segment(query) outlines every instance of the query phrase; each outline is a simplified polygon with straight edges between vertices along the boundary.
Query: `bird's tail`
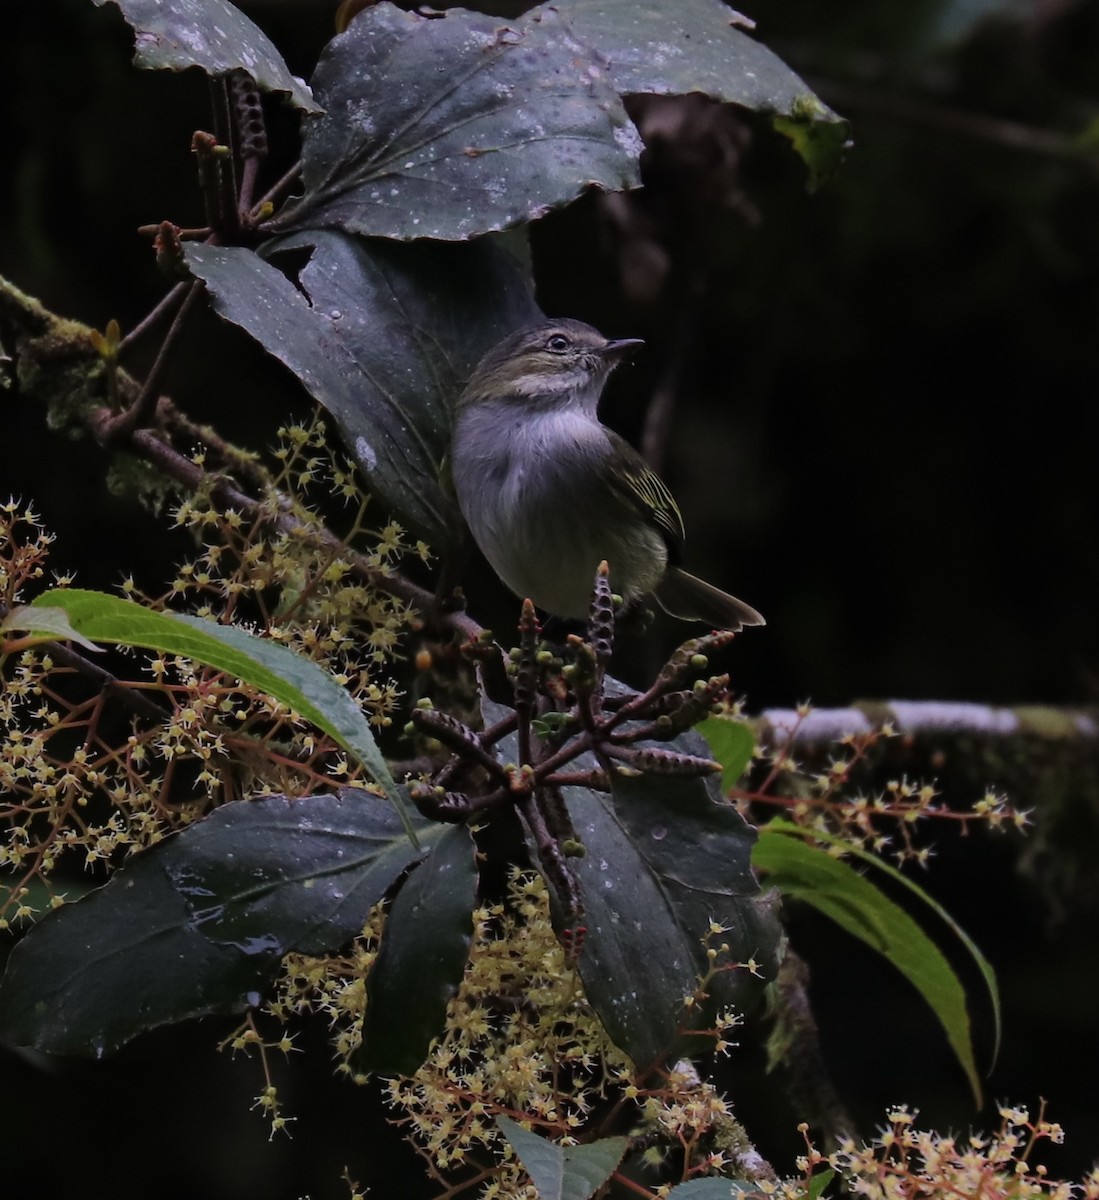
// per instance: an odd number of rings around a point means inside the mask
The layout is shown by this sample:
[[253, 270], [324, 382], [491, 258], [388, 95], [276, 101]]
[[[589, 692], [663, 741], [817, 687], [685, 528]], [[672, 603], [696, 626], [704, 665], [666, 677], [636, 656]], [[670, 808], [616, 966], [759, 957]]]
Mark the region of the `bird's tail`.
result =
[[746, 626], [758, 626], [766, 624], [763, 616], [751, 606], [677, 567], [670, 567], [654, 592], [656, 600], [665, 611], [678, 618], [702, 622], [714, 628], [735, 632]]

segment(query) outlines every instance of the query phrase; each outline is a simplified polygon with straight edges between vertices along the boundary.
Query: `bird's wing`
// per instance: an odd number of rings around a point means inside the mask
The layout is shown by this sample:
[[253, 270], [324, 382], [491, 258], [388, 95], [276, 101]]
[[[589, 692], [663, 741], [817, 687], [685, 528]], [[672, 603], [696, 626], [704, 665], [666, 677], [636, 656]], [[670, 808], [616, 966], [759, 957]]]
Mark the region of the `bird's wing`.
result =
[[623, 465], [622, 475], [612, 480], [612, 485], [621, 498], [661, 532], [672, 547], [678, 547], [684, 538], [685, 534], [681, 513], [669, 489], [663, 481], [631, 446], [617, 435], [613, 435], [612, 444]]

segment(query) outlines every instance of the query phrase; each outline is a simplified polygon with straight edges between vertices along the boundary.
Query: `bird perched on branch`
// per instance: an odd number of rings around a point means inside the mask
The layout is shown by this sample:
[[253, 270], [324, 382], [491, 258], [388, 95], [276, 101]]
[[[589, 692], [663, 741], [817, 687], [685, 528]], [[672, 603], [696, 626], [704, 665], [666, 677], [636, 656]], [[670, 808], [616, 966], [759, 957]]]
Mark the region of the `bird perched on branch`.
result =
[[765, 622], [754, 608], [680, 569], [677, 562], [684, 533], [681, 514], [667, 486], [625, 440], [601, 423], [596, 412], [604, 385], [613, 368], [641, 342], [636, 339], [609, 340], [583, 321], [559, 319], [513, 333], [485, 354], [458, 400], [449, 466], [459, 506], [473, 537], [495, 571], [511, 590], [554, 616], [581, 618], [588, 616], [595, 573], [602, 559], [609, 563], [611, 588], [628, 604], [650, 593], [669, 614], [729, 631]]

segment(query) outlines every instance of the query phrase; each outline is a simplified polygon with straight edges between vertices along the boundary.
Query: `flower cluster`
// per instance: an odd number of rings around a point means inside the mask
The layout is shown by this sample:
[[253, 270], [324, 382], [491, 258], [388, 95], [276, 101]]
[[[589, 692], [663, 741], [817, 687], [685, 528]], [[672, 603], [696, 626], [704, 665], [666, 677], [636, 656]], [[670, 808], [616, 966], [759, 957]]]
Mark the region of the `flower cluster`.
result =
[[[0, 924], [24, 919], [64, 898], [50, 875], [61, 861], [69, 866], [67, 887], [81, 888], [79, 870], [117, 865], [120, 858], [203, 816], [218, 804], [250, 795], [365, 784], [334, 743], [310, 727], [278, 700], [209, 668], [170, 654], [83, 656], [17, 630], [0, 642], [0, 869], [14, 878], [0, 894]], [[277, 475], [267, 480], [268, 508], [249, 520], [202, 494], [184, 500], [174, 512], [175, 523], [192, 531], [200, 547], [197, 557], [181, 565], [165, 596], [141, 599], [152, 608], [181, 607], [215, 621], [243, 626], [321, 664], [346, 687], [375, 726], [390, 725], [401, 696], [388, 672], [414, 617], [408, 605], [363, 582], [352, 560], [384, 575], [406, 554], [426, 555], [392, 524], [373, 532], [362, 523], [366, 505], [351, 472], [328, 460], [323, 449], [323, 427], [284, 429]], [[12, 501], [0, 506], [0, 618], [28, 601], [49, 582], [46, 561], [53, 539], [32, 509]], [[312, 484], [355, 508], [343, 542], [310, 534], [321, 527], [303, 495]], [[135, 584], [126, 580], [121, 590], [137, 599]], [[351, 554], [351, 541], [366, 548]]]
[[[481, 1200], [537, 1200], [537, 1195], [493, 1120], [499, 1114], [518, 1119], [548, 1139], [565, 1146], [632, 1126], [646, 1161], [682, 1179], [726, 1172], [744, 1176], [752, 1162], [751, 1146], [725, 1099], [685, 1061], [655, 1080], [642, 1081], [634, 1064], [610, 1041], [586, 999], [580, 979], [552, 927], [547, 884], [539, 874], [513, 868], [504, 900], [475, 909], [472, 945], [463, 981], [447, 1012], [445, 1027], [415, 1075], [396, 1077], [387, 1084], [388, 1097], [434, 1178], [451, 1186], [478, 1190]], [[354, 1066], [367, 1000], [364, 978], [374, 960], [384, 919], [376, 909], [366, 930], [345, 955], [330, 957], [289, 956], [277, 995], [266, 1011], [283, 1022], [293, 1013], [322, 1012], [331, 1022], [340, 1071], [364, 1083]], [[727, 1049], [724, 1037], [739, 1021], [733, 1014], [721, 1014], [712, 1035]], [[714, 971], [736, 968], [720, 961], [724, 950], [716, 946]], [[703, 986], [685, 1001], [688, 1009], [699, 1003]]]
[[[1013, 806], [1004, 795], [988, 790], [966, 810], [945, 804], [934, 784], [923, 781], [913, 781], [903, 776], [890, 779], [873, 795], [856, 789], [860, 768], [870, 764], [886, 744], [899, 736], [888, 721], [875, 729], [841, 736], [831, 748], [831, 757], [822, 768], [805, 769], [793, 756], [791, 748], [796, 741], [796, 729], [776, 748], [760, 751], [760, 781], [736, 795], [743, 804], [782, 810], [793, 821], [855, 844], [879, 855], [891, 855], [897, 862], [927, 866], [934, 848], [918, 843], [917, 833], [930, 819], [967, 828], [975, 823], [996, 830], [1008, 829], [1025, 830], [1030, 823], [1029, 813]], [[799, 722], [808, 718], [813, 710], [806, 704], [798, 708]]]
[[1034, 1119], [1026, 1108], [1009, 1106], [999, 1108], [1000, 1126], [990, 1133], [944, 1134], [917, 1128], [917, 1113], [902, 1105], [887, 1113], [887, 1123], [871, 1141], [860, 1144], [849, 1138], [837, 1151], [827, 1156], [813, 1146], [803, 1125], [807, 1150], [798, 1163], [803, 1178], [759, 1185], [761, 1192], [778, 1200], [807, 1200], [818, 1193], [819, 1172], [831, 1169], [841, 1175], [847, 1193], [873, 1200], [915, 1200], [954, 1196], [996, 1200], [1093, 1200], [1099, 1199], [1099, 1165], [1078, 1184], [1052, 1179], [1046, 1167], [1033, 1161], [1042, 1144], [1060, 1144], [1064, 1137], [1062, 1127], [1046, 1119], [1043, 1110]]

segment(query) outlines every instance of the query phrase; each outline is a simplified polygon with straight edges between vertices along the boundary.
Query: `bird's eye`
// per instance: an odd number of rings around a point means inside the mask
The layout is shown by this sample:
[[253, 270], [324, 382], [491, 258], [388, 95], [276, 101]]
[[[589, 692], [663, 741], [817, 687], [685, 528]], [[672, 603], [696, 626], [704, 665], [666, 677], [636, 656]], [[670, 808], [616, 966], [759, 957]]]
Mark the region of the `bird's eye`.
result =
[[569, 339], [564, 334], [554, 334], [547, 339], [546, 345], [549, 350], [559, 353], [568, 349], [570, 345]]

